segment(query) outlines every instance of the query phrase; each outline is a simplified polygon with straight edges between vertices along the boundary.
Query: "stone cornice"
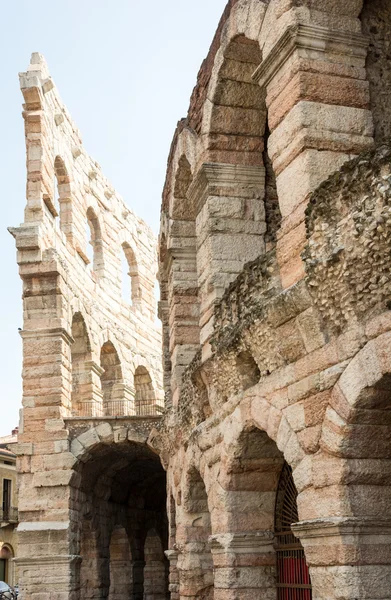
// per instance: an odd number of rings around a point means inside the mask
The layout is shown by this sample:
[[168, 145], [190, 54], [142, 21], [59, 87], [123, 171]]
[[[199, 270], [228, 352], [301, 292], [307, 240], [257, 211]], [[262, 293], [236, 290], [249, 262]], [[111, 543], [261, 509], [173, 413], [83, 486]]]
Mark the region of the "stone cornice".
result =
[[39, 223], [34, 225], [25, 225], [18, 227], [8, 227], [7, 229], [9, 233], [13, 236], [16, 241], [17, 249], [22, 250], [35, 250], [40, 248], [40, 240], [42, 236], [42, 229]]
[[260, 188], [263, 190], [265, 179], [265, 169], [261, 166], [252, 166], [236, 165], [221, 163], [203, 163], [189, 188], [187, 195], [191, 204], [195, 209], [195, 214], [198, 215], [208, 197], [208, 196], [217, 194], [220, 188], [232, 188], [232, 195], [235, 195], [235, 189], [245, 187], [248, 189]]
[[89, 369], [100, 377], [105, 371], [102, 367], [95, 362], [96, 361], [90, 360], [92, 361], [86, 361], [85, 364], [86, 368]]
[[23, 567], [32, 565], [46, 564], [52, 566], [69, 565], [81, 562], [82, 557], [78, 555], [51, 555], [45, 556], [39, 555], [41, 556], [17, 557], [12, 560], [20, 567]]
[[298, 24], [287, 29], [268, 55], [255, 71], [252, 78], [262, 87], [266, 87], [271, 80], [297, 48], [302, 49], [323, 52], [335, 52], [346, 55], [360, 57], [365, 59], [369, 42], [368, 38], [360, 34], [338, 31], [318, 26]]
[[167, 253], [165, 265], [166, 272], [169, 273], [175, 260], [189, 260], [195, 262], [196, 258], [196, 246], [188, 246], [186, 247], [172, 247], [167, 250]]
[[19, 332], [23, 339], [32, 339], [46, 338], [61, 337], [66, 342], [70, 345], [74, 343], [74, 340], [70, 334], [63, 328], [48, 328], [46, 329], [24, 330]]
[[376, 535], [374, 536], [384, 535], [391, 536], [391, 519], [386, 519], [367, 517], [329, 517], [331, 518], [309, 520], [296, 523], [292, 525], [292, 530], [296, 536], [302, 540], [304, 539], [335, 536], [354, 535]]
[[177, 561], [179, 555], [179, 551], [177, 550], [166, 550], [164, 553], [167, 558], [170, 562], [174, 562]]
[[228, 552], [243, 553], [254, 553], [267, 551], [267, 548], [273, 549], [274, 535], [272, 531], [267, 530], [265, 531], [257, 531], [233, 533], [228, 533], [213, 535], [209, 537], [209, 543], [212, 553], [217, 554]]

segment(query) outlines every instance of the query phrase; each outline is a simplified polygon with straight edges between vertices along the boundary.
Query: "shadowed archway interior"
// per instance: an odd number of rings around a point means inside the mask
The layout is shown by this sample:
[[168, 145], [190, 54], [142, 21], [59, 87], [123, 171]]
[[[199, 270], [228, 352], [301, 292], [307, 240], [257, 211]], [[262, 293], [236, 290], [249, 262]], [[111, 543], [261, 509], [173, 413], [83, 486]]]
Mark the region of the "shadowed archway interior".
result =
[[[126, 441], [116, 444], [98, 444], [77, 467], [73, 492], [73, 504], [80, 517], [81, 528], [78, 535], [80, 554], [83, 558], [80, 568], [80, 597], [92, 599], [145, 600], [144, 578], [153, 571], [155, 577], [154, 586], [148, 585], [148, 600], [160, 600], [166, 597], [167, 581], [165, 561], [163, 550], [167, 547], [166, 476], [159, 459], [147, 446], [135, 442]], [[153, 544], [146, 545], [145, 541], [150, 531], [154, 532]], [[155, 564], [159, 553], [160, 565]], [[146, 568], [147, 557], [149, 561]]]

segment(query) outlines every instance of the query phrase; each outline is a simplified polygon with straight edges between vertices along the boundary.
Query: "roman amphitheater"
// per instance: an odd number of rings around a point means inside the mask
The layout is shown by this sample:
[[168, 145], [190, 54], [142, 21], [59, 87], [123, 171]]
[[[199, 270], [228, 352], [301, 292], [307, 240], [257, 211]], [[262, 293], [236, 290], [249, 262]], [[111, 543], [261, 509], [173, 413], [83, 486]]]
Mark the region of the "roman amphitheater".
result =
[[[21, 74], [27, 151], [27, 198], [23, 224], [10, 230], [16, 241], [18, 266], [23, 285], [23, 412], [17, 448], [19, 482], [18, 571], [22, 600], [391, 600], [391, 4], [389, 0], [229, 0], [194, 88], [187, 117], [179, 121], [169, 153], [158, 243], [147, 225], [133, 214], [83, 148], [79, 132], [65, 108], [42, 56], [34, 53], [26, 73]], [[127, 299], [121, 294], [121, 259], [126, 261], [131, 288]], [[155, 281], [158, 275], [161, 293], [159, 314], [163, 327], [156, 323]]]

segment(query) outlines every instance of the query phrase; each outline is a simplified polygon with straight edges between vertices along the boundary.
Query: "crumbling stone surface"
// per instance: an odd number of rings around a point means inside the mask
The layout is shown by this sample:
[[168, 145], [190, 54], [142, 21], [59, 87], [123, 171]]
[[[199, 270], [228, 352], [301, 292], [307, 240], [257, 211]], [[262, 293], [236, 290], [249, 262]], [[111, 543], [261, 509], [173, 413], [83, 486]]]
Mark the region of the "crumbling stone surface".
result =
[[[385, 33], [390, 23], [382, 3], [347, 0], [240, 0], [229, 2], [200, 75], [187, 119], [180, 121], [171, 146], [162, 205], [159, 246], [160, 314], [163, 324], [165, 416], [141, 414], [162, 405], [156, 343], [160, 341], [153, 331], [150, 270], [153, 266], [153, 240], [136, 217], [123, 215], [124, 206], [82, 150], [66, 112], [48, 100], [58, 98], [40, 57], [35, 57], [27, 75], [22, 76], [28, 149], [28, 202], [24, 226], [14, 231], [24, 289], [24, 427], [18, 447], [22, 522], [19, 527], [24, 600], [32, 600], [60, 579], [53, 598], [109, 598], [132, 593], [136, 600], [167, 595], [167, 575], [171, 600], [276, 598], [279, 589], [291, 594], [282, 564], [284, 553], [293, 547], [300, 563], [298, 586], [312, 586], [313, 599], [390, 598], [391, 493], [390, 344], [388, 221], [391, 150], [374, 142], [390, 127], [390, 114], [382, 99], [376, 100], [380, 70], [389, 79]], [[120, 303], [115, 252], [122, 246], [133, 282], [133, 308]], [[53, 145], [64, 127], [73, 143], [64, 155], [84, 166], [75, 179]], [[83, 230], [88, 219], [94, 252], [93, 275], [74, 267], [78, 259], [87, 264]], [[118, 573], [118, 547], [133, 569]], [[71, 203], [82, 189], [97, 201]], [[46, 564], [45, 589], [35, 574]], [[60, 212], [52, 188], [54, 174], [58, 182]], [[375, 46], [380, 62], [373, 63]]]
[[391, 148], [387, 145], [360, 156], [353, 161], [345, 164], [342, 169], [329, 178], [313, 195], [306, 212], [306, 221], [308, 241], [304, 254], [307, 273], [307, 281], [316, 305], [324, 320], [333, 331], [340, 331], [368, 314], [382, 313], [389, 306], [391, 290], [388, 243], [391, 223]]
[[[169, 509], [170, 577], [172, 598], [275, 598], [282, 587], [287, 598], [293, 592], [281, 566], [281, 553], [293, 544], [309, 567], [308, 577], [302, 572], [299, 586], [311, 585], [313, 599], [390, 597], [390, 524], [391, 472], [389, 399], [391, 322], [389, 301], [390, 261], [388, 245], [390, 149], [382, 138], [391, 122], [385, 100], [389, 73], [386, 34], [390, 19], [383, 2], [320, 0], [244, 0], [235, 4], [218, 30], [192, 99], [194, 128], [186, 118], [179, 123], [171, 148], [163, 197], [160, 242], [160, 280], [165, 282], [161, 305], [167, 410], [157, 441], [167, 474]], [[190, 186], [181, 186], [184, 163], [191, 176]], [[186, 331], [190, 346], [178, 332]]]

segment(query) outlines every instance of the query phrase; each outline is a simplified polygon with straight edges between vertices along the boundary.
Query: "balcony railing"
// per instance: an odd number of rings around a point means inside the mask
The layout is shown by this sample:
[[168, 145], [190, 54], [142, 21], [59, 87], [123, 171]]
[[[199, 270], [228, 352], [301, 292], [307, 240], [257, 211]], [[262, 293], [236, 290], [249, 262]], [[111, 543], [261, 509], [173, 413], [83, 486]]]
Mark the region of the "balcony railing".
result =
[[18, 523], [18, 509], [15, 507], [11, 507], [4, 509], [0, 509], [0, 523]]

